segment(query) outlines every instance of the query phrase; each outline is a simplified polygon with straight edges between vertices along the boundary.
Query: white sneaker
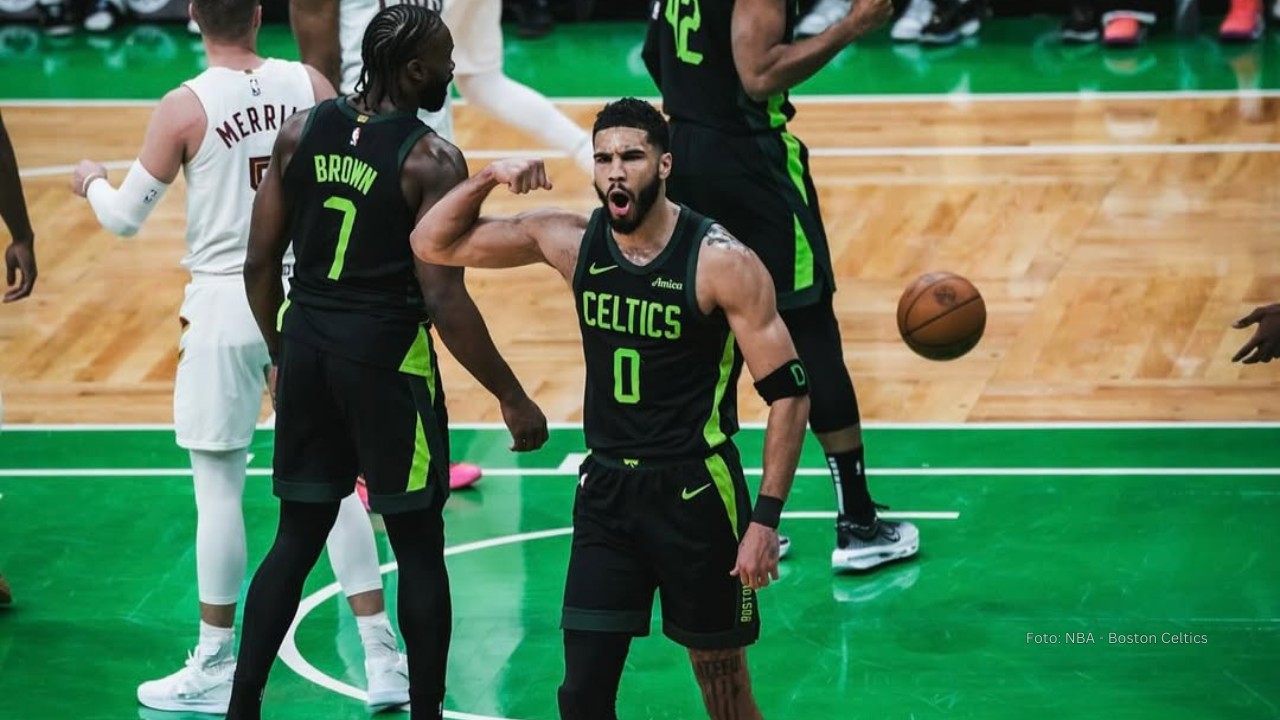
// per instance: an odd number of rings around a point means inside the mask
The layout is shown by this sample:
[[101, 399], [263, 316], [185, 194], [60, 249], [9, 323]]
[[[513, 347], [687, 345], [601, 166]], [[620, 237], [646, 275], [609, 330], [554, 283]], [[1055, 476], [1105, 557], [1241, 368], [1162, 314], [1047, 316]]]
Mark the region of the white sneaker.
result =
[[918, 41], [921, 32], [931, 19], [935, 8], [932, 0], [912, 0], [905, 12], [893, 26], [891, 30], [891, 38], [896, 41]]
[[786, 558], [790, 551], [791, 543], [789, 536], [779, 535], [779, 560]]
[[368, 707], [375, 712], [392, 707], [404, 705], [409, 702], [409, 682], [407, 664], [407, 659], [403, 654], [397, 653], [393, 655], [385, 655], [366, 660], [365, 666], [367, 681]]
[[185, 667], [177, 672], [161, 679], [145, 682], [137, 687], [137, 701], [144, 706], [163, 711], [225, 714], [228, 709], [236, 663], [235, 656], [228, 649], [217, 654], [210, 654], [198, 647], [193, 653], [189, 653]]
[[818, 35], [825, 31], [838, 22], [848, 14], [852, 5], [852, 0], [818, 0], [810, 12], [803, 17], [797, 25], [794, 33], [797, 38], [809, 37]]
[[899, 559], [915, 555], [919, 548], [919, 535], [917, 527], [908, 522], [886, 522], [876, 519], [871, 527], [858, 527], [847, 521], [839, 521], [837, 525], [837, 546], [832, 553], [831, 563], [834, 570], [866, 570]]

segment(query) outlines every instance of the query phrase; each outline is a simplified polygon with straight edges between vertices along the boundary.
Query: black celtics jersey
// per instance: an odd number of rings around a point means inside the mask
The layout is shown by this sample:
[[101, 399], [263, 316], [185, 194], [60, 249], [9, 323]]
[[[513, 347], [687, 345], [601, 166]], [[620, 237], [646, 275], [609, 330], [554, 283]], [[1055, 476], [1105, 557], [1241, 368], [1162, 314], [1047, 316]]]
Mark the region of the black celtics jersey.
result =
[[[651, 0], [651, 12], [643, 55], [649, 73], [661, 92], [664, 110], [674, 122], [686, 122], [716, 129], [729, 134], [743, 134], [784, 127], [795, 113], [786, 91], [760, 102], [752, 100], [744, 90], [734, 62], [731, 29], [735, 0]], [[783, 38], [792, 38], [798, 14], [797, 0], [774, 0], [785, 3], [786, 22]]]
[[409, 151], [428, 130], [411, 111], [371, 116], [359, 113], [342, 97], [320, 103], [311, 114], [284, 176], [285, 190], [291, 200], [291, 235], [296, 261], [288, 300], [280, 318], [282, 334], [347, 358], [399, 368], [411, 353], [419, 356], [425, 339], [425, 309], [415, 273], [410, 238], [417, 210], [408, 206], [401, 188], [401, 166]]
[[742, 361], [724, 314], [702, 315], [696, 301], [695, 279], [699, 250], [712, 221], [683, 207], [671, 239], [659, 255], [644, 267], [632, 264], [619, 252], [603, 209], [597, 209], [591, 217], [581, 244], [573, 285], [586, 365], [584, 413], [585, 438], [588, 449], [622, 459], [649, 459], [703, 457], [738, 431], [736, 389]]

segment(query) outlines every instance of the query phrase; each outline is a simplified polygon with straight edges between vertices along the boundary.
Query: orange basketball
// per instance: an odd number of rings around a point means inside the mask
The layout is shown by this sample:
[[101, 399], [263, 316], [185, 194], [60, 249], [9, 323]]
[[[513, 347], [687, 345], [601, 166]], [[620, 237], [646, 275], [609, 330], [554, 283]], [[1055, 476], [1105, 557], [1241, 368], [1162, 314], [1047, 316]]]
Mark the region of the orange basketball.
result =
[[905, 343], [918, 355], [931, 360], [951, 360], [963, 356], [976, 346], [984, 333], [987, 315], [984, 300], [975, 286], [965, 278], [949, 272], [932, 272], [919, 277], [906, 290], [900, 298], [897, 313], [898, 330]]

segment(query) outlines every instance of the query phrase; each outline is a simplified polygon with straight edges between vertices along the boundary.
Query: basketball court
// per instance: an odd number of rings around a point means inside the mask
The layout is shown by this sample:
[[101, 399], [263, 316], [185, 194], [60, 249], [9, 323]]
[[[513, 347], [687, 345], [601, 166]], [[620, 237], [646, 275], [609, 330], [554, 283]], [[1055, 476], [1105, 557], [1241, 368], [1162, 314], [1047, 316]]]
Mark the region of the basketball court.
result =
[[[1274, 32], [1244, 49], [1159, 37], [1138, 53], [1068, 51], [1045, 40], [1046, 19], [993, 24], [979, 44], [926, 54], [874, 40], [849, 50], [800, 94], [793, 132], [808, 144], [841, 290], [835, 302], [865, 419], [872, 494], [921, 527], [920, 557], [866, 576], [830, 573], [832, 491], [820, 451], [810, 440], [783, 526], [794, 542], [780, 583], [762, 592], [763, 636], [749, 657], [766, 718], [1280, 718], [1280, 571], [1272, 552], [1280, 543], [1280, 379], [1274, 366], [1234, 366], [1229, 358], [1249, 335], [1229, 325], [1257, 305], [1280, 300], [1280, 41]], [[0, 718], [174, 718], [136, 707], [136, 684], [174, 671], [195, 636], [194, 506], [187, 459], [169, 430], [182, 284], [183, 183], [175, 186], [136, 239], [112, 239], [65, 185], [81, 156], [127, 167], [137, 149], [154, 96], [198, 70], [200, 59], [181, 32], [137, 30], [104, 49], [78, 39], [62, 50], [8, 40], [0, 59], [0, 106], [15, 143], [36, 234], [40, 276], [32, 298], [0, 309], [0, 380], [5, 416], [0, 438], [0, 564], [18, 603], [0, 614]], [[442, 359], [456, 458], [482, 464], [487, 475], [474, 489], [455, 493], [446, 512], [455, 619], [446, 718], [550, 720], [562, 671], [558, 620], [581, 435], [581, 351], [569, 291], [552, 270], [468, 271], [468, 283], [501, 350], [557, 428], [545, 450], [519, 458], [507, 452], [496, 403], [448, 357]], [[266, 695], [270, 718], [364, 718], [362, 655], [353, 619], [322, 559]], [[603, 98], [653, 94], [639, 66], [637, 26], [562, 27], [541, 43], [508, 43], [508, 72], [548, 93], [585, 127]], [[918, 275], [938, 269], [965, 275], [982, 291], [989, 313], [986, 336], [971, 354], [947, 364], [919, 359], [899, 340], [894, 315], [900, 293]], [[657, 634], [634, 643], [618, 706], [626, 719], [702, 717], [700, 698], [681, 650]], [[268, 490], [272, 432], [264, 426], [255, 439], [245, 503], [252, 568], [274, 535], [277, 504]], [[541, 149], [463, 104], [457, 111], [458, 141], [476, 171], [488, 160]], [[507, 213], [547, 204], [588, 211], [598, 200], [567, 158], [549, 158], [556, 191], [519, 199], [495, 193], [491, 210]], [[746, 466], [758, 469], [765, 408], [743, 378], [741, 445]], [[262, 51], [295, 58], [288, 33], [268, 27]], [[391, 548], [378, 536], [388, 589], [397, 587]]]

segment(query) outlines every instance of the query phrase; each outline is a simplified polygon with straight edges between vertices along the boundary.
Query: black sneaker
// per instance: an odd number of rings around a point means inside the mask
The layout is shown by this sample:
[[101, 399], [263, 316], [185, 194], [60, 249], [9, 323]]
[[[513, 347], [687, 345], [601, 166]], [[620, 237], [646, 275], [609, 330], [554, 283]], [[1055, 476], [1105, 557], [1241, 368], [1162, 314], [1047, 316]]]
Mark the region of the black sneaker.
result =
[[1097, 11], [1092, 2], [1086, 3], [1074, 2], [1068, 15], [1064, 20], [1060, 33], [1061, 40], [1066, 43], [1091, 43], [1097, 41], [1101, 32], [1100, 28], [1101, 22]]
[[981, 0], [940, 0], [936, 3], [933, 17], [920, 33], [919, 42], [932, 45], [950, 45], [977, 34], [980, 29], [983, 9]]
[[38, 8], [40, 16], [40, 23], [44, 33], [53, 37], [65, 37], [73, 33], [74, 29], [67, 4], [62, 2], [47, 3], [39, 3]]
[[836, 523], [836, 547], [832, 553], [831, 562], [833, 570], [853, 570], [864, 571], [895, 560], [909, 557], [916, 554], [919, 548], [919, 535], [917, 527], [907, 522], [886, 522], [877, 518], [868, 526], [860, 526], [842, 517]]

